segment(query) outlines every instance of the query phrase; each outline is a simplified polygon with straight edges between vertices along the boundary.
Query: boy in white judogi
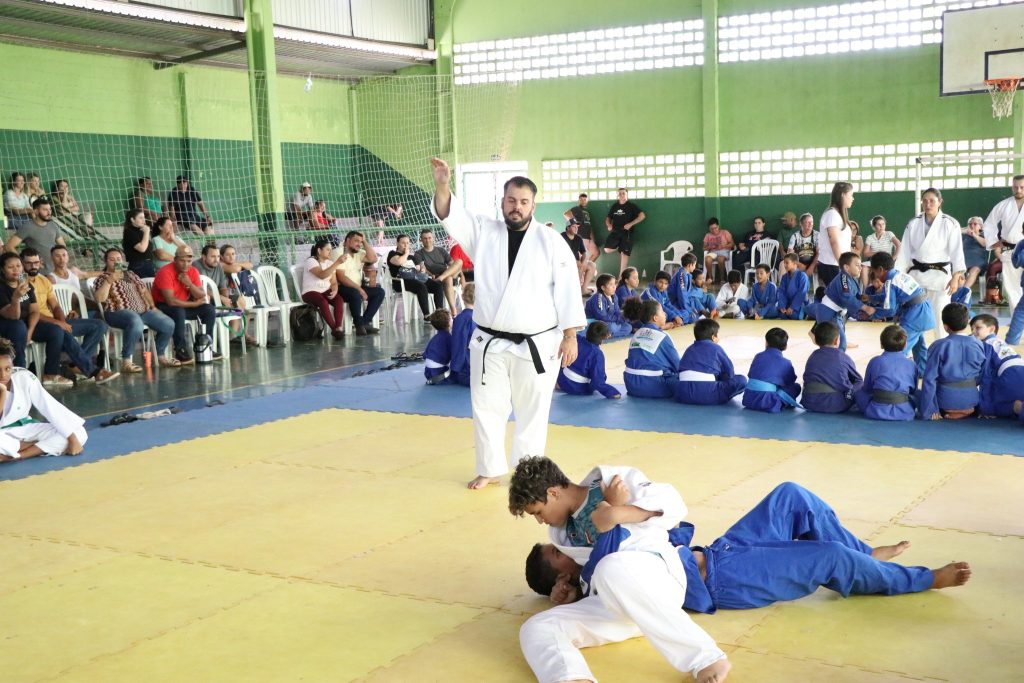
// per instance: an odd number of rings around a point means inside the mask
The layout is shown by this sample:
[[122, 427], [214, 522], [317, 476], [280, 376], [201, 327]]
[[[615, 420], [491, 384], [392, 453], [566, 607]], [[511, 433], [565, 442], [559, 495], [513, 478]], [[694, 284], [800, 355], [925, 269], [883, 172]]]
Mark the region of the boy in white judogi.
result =
[[938, 189], [928, 188], [922, 195], [921, 203], [923, 211], [908, 223], [895, 264], [896, 269], [911, 276], [927, 293], [936, 320], [935, 339], [946, 337], [941, 320], [941, 311], [951, 300], [951, 296], [959, 287], [966, 269], [964, 259], [960, 225], [955, 219], [941, 212], [942, 198]]
[[[27, 369], [14, 367], [13, 363], [14, 353], [13, 345], [5, 339], [0, 339], [0, 403], [3, 411], [0, 420], [0, 461], [29, 458], [41, 455], [78, 455], [87, 439], [83, 420], [50, 395], [42, 386], [38, 378]], [[30, 413], [33, 408], [49, 422], [38, 422], [31, 418]]]
[[474, 262], [476, 297], [473, 320], [477, 327], [470, 339], [471, 399], [474, 421], [477, 477], [468, 484], [474, 490], [496, 482], [508, 469], [504, 445], [506, 425], [511, 411], [515, 412], [512, 463], [527, 455], [540, 455], [545, 449], [550, 405], [559, 366], [566, 367], [577, 358], [576, 331], [586, 325], [575, 258], [561, 234], [534, 220], [536, 186], [526, 178], [512, 178], [506, 185], [502, 208], [504, 221], [469, 214], [453, 197], [450, 190], [450, 170], [446, 162], [436, 158], [432, 162], [436, 191], [430, 210]]
[[993, 250], [1002, 263], [1002, 275], [1003, 287], [1009, 301], [1010, 310], [1014, 309], [1022, 296], [1021, 278], [1023, 270], [1012, 265], [1011, 258], [1015, 245], [1024, 238], [1024, 175], [1018, 175], [1013, 178], [1011, 189], [1014, 195], [999, 202], [991, 211], [984, 223], [984, 232], [986, 248]]

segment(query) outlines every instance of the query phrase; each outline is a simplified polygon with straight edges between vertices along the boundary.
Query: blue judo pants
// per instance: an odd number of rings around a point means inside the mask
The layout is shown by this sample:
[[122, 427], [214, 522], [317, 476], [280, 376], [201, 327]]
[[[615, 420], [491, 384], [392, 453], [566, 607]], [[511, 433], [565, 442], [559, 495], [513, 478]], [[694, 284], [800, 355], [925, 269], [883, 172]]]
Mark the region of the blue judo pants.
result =
[[930, 569], [880, 561], [871, 557], [871, 548], [843, 527], [832, 508], [814, 494], [793, 482], [780, 485], [722, 536], [705, 549], [707, 575], [706, 584], [716, 607], [723, 609], [745, 609], [762, 607], [778, 601], [797, 599], [815, 592], [820, 585], [846, 596], [853, 594], [878, 594], [891, 595], [923, 591], [931, 587], [935, 577]]

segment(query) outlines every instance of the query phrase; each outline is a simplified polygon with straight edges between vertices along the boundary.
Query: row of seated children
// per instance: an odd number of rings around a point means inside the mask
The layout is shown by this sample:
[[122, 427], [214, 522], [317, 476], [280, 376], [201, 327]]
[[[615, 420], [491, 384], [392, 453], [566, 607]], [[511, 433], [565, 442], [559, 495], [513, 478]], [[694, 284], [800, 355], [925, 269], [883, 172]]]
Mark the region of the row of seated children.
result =
[[467, 282], [462, 289], [463, 310], [453, 318], [447, 309], [439, 309], [426, 318], [435, 330], [423, 353], [425, 365], [424, 372], [427, 384], [435, 385], [446, 384], [456, 384], [468, 387], [470, 383], [470, 367], [469, 344], [472, 333], [475, 328], [473, 321], [473, 310], [475, 299], [475, 285]]

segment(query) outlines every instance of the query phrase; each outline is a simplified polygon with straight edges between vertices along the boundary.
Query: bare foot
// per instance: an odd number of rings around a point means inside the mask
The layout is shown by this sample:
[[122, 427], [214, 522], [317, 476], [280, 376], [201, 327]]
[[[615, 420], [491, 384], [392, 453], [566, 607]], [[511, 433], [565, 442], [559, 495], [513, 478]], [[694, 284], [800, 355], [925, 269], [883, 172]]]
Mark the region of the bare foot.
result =
[[478, 476], [467, 484], [467, 488], [474, 490], [483, 489], [492, 484], [497, 484], [501, 479], [497, 477], [490, 477]]
[[888, 561], [904, 552], [911, 545], [909, 541], [902, 541], [894, 545], [879, 546], [873, 549], [871, 553], [872, 558], [883, 561]]
[[1014, 401], [1013, 406], [1013, 413], [1019, 416], [1022, 410], [1022, 405], [1024, 405], [1024, 402], [1017, 400], [1019, 401]]
[[697, 683], [720, 683], [725, 680], [731, 667], [731, 665], [725, 657], [699, 671], [696, 677]]
[[848, 343], [847, 345], [847, 349], [854, 349], [859, 348], [859, 344], [853, 343]]
[[967, 562], [953, 562], [941, 568], [933, 570], [934, 578], [931, 588], [936, 589], [959, 586], [964, 584], [968, 581], [972, 574], [972, 570]]

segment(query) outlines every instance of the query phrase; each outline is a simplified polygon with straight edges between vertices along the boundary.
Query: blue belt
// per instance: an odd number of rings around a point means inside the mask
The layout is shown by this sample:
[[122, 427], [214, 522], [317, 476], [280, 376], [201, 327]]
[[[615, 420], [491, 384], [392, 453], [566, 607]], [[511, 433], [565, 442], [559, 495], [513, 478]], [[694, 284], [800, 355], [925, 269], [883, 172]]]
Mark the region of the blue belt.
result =
[[746, 388], [748, 390], [772, 393], [776, 394], [784, 404], [794, 408], [802, 408], [802, 406], [789, 394], [774, 384], [760, 380], [750, 378], [747, 383]]

